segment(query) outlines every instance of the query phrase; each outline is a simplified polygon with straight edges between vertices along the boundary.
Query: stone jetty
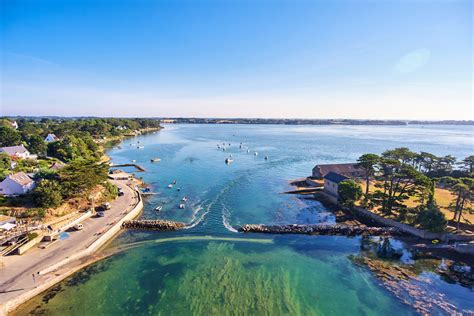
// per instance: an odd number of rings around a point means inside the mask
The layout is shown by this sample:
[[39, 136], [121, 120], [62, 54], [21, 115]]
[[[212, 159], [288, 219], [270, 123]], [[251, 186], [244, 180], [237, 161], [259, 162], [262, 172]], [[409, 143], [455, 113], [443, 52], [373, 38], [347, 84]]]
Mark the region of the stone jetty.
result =
[[126, 221], [122, 224], [122, 228], [126, 229], [143, 230], [150, 230], [169, 231], [181, 229], [185, 227], [185, 224], [181, 222], [177, 222], [164, 220], [129, 220], [131, 221]]
[[402, 233], [394, 227], [378, 227], [356, 226], [342, 225], [338, 224], [332, 225], [300, 225], [296, 224], [284, 225], [274, 225], [252, 224], [246, 224], [238, 228], [238, 231], [246, 233], [260, 233], [283, 234], [297, 234], [320, 235], [342, 235], [346, 236], [367, 235], [383, 236], [392, 235], [399, 235]]

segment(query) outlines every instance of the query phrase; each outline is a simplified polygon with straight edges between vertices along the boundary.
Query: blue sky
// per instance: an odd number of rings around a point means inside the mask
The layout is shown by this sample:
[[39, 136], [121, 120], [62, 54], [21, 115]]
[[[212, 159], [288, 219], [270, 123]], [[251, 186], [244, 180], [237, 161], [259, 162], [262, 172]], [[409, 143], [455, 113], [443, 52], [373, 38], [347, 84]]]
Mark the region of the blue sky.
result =
[[473, 119], [472, 95], [473, 57], [472, 3], [468, 1], [382, 1], [330, 0], [322, 1], [272, 1], [268, 0], [174, 1], [112, 1], [46, 0], [20, 1], [4, 0], [0, 2], [1, 98], [1, 115], [54, 115], [246, 117], [414, 119]]

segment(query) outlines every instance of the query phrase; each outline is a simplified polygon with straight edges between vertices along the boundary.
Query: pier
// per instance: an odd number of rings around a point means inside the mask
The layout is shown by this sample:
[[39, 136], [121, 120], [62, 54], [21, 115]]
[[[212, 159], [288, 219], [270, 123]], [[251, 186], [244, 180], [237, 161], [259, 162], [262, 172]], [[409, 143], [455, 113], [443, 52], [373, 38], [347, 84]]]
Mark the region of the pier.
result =
[[391, 227], [369, 227], [365, 226], [333, 225], [300, 225], [296, 224], [284, 225], [275, 225], [253, 224], [246, 224], [238, 228], [238, 232], [251, 233], [285, 234], [296, 234], [319, 235], [333, 235], [352, 236], [363, 235], [386, 236], [401, 235], [401, 233], [398, 229]]
[[127, 163], [125, 164], [119, 164], [115, 165], [115, 164], [110, 166], [110, 168], [130, 167], [132, 167], [136, 168], [138, 172], [145, 172], [146, 170], [146, 169], [139, 165], [134, 163]]

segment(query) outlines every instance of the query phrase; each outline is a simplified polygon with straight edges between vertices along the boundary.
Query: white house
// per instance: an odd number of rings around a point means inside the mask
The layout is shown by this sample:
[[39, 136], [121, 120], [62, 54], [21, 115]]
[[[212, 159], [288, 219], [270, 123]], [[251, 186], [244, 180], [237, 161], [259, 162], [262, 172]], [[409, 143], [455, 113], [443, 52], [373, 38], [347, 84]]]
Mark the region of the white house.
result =
[[36, 156], [35, 155], [31, 155], [29, 151], [22, 145], [18, 146], [0, 147], [0, 152], [3, 152], [7, 154], [11, 157], [13, 158], [32, 159], [36, 158]]
[[60, 140], [59, 139], [56, 135], [49, 133], [51, 134], [48, 134], [44, 140], [44, 141], [48, 143], [56, 141]]
[[324, 177], [324, 192], [328, 193], [334, 196], [338, 197], [338, 189], [339, 183], [345, 180], [348, 180], [349, 178], [343, 175], [333, 172], [328, 172]]
[[26, 193], [35, 188], [35, 183], [28, 175], [23, 172], [19, 172], [17, 173], [8, 175], [0, 184], [0, 195], [11, 196], [21, 195]]

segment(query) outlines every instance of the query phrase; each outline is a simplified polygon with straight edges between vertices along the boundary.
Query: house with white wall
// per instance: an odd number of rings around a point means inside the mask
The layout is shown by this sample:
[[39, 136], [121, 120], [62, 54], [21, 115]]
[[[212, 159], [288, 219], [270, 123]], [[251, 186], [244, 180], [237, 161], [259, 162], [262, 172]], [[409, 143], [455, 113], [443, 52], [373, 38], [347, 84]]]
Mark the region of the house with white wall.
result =
[[349, 178], [343, 175], [333, 172], [328, 172], [324, 177], [324, 187], [323, 191], [336, 197], [338, 197], [338, 187], [340, 182], [344, 181], [349, 179]]
[[0, 195], [9, 196], [15, 196], [24, 194], [35, 188], [35, 184], [34, 180], [29, 177], [26, 173], [22, 172], [17, 173], [8, 175], [0, 184]]
[[53, 141], [57, 141], [60, 139], [54, 134], [51, 133], [47, 135], [44, 140], [46, 143], [55, 142]]
[[0, 147], [0, 152], [3, 152], [7, 154], [12, 158], [31, 159], [35, 159], [37, 155], [31, 155], [29, 151], [22, 145], [17, 146]]

